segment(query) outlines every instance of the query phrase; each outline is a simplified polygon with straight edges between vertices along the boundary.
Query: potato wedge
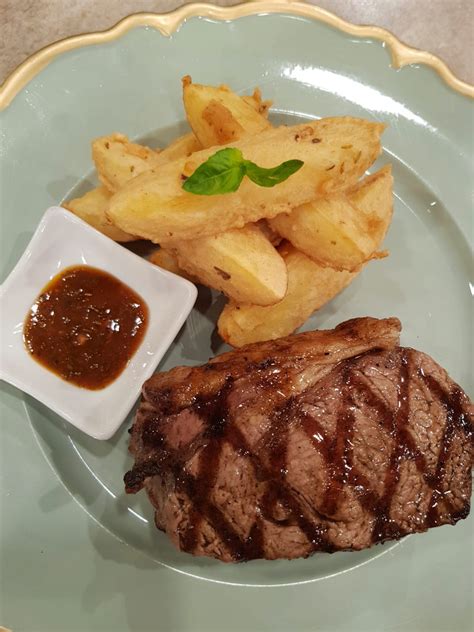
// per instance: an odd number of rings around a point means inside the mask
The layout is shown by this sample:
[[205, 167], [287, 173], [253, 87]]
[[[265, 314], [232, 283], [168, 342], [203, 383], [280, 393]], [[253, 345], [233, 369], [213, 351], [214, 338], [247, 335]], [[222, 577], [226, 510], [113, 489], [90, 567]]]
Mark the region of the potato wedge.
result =
[[265, 117], [261, 115], [255, 105], [242, 98], [225, 86], [216, 87], [197, 84], [192, 84], [191, 78], [188, 76], [183, 79], [183, 101], [188, 121], [194, 133], [204, 147], [226, 144], [242, 137], [244, 133], [254, 134], [269, 128], [270, 124]]
[[92, 154], [99, 178], [106, 188], [113, 193], [121, 188], [127, 182], [141, 173], [161, 166], [178, 159], [188, 157], [193, 153], [203, 148], [192, 132], [178, 138], [163, 150], [159, 152], [142, 145], [129, 142], [125, 135], [117, 133], [96, 139], [92, 142]]
[[[181, 267], [199, 279], [203, 284], [221, 291], [233, 300], [264, 305], [272, 304], [282, 299], [286, 291], [287, 280], [286, 265], [260, 229], [249, 225], [239, 229], [235, 229], [215, 235], [173, 244], [173, 251]], [[224, 86], [218, 88], [193, 84], [188, 77], [183, 82], [183, 95], [190, 122], [204, 147], [239, 139], [247, 133], [257, 132], [268, 127], [268, 123], [259, 112], [263, 108], [260, 94], [257, 90], [247, 103]], [[205, 122], [204, 129], [199, 126]]]
[[95, 139], [92, 143], [92, 157], [96, 167], [99, 179], [108, 190], [113, 193], [119, 189], [132, 178], [142, 173], [167, 162], [164, 158], [160, 157], [160, 153], [145, 146], [130, 142], [125, 135], [118, 133], [113, 134]]
[[188, 157], [195, 152], [201, 150], [202, 146], [194, 134], [191, 132], [176, 139], [160, 152], [157, 161], [157, 166], [160, 166], [178, 159]]
[[262, 232], [267, 238], [274, 247], [278, 247], [281, 243], [283, 239], [270, 225], [269, 221], [265, 219], [262, 219], [257, 221], [256, 224]]
[[252, 95], [243, 95], [241, 98], [263, 116], [266, 118], [268, 117], [269, 110], [272, 104], [272, 100], [267, 100], [263, 101], [260, 89], [256, 88]]
[[183, 270], [179, 265], [176, 257], [171, 250], [163, 248], [159, 248], [152, 253], [148, 258], [150, 262], [172, 273], [182, 277], [194, 283], [198, 283], [197, 279], [196, 279]]
[[390, 223], [392, 215], [392, 179], [390, 167], [385, 167], [375, 174], [367, 177], [351, 191], [319, 199], [294, 209], [291, 213], [279, 215], [269, 221], [270, 226], [283, 237], [287, 239], [302, 252], [321, 264], [341, 270], [351, 270], [357, 268], [360, 264], [377, 255], [376, 251], [380, 246]]
[[375, 173], [365, 178], [352, 189], [348, 194], [350, 201], [363, 215], [364, 229], [375, 245], [375, 249], [379, 249], [391, 223], [393, 212], [393, 179], [391, 169], [391, 165], [387, 165]]
[[128, 242], [138, 238], [121, 230], [110, 223], [106, 216], [105, 212], [110, 200], [111, 194], [103, 185], [90, 191], [83, 196], [63, 203], [63, 207], [75, 214], [94, 228], [115, 241], [120, 242]]
[[158, 243], [191, 239], [219, 233], [267, 217], [272, 217], [318, 198], [354, 185], [380, 152], [380, 137], [385, 125], [348, 117], [341, 117], [316, 121], [295, 126], [270, 129], [252, 136], [248, 136], [232, 144], [243, 152], [244, 157], [264, 167], [271, 167], [290, 159], [302, 159], [305, 165], [287, 180], [272, 188], [259, 187], [247, 178], [243, 180], [238, 191], [223, 195], [203, 196], [185, 192], [182, 188], [183, 177], [191, 175], [197, 167], [215, 153], [215, 147], [194, 153], [190, 158], [178, 160], [134, 178], [112, 197], [108, 211], [111, 221], [127, 232], [137, 234]]
[[203, 284], [218, 290], [233, 300], [240, 303], [252, 303], [258, 305], [270, 305], [279, 301], [284, 297], [287, 287], [287, 272], [285, 262], [262, 232], [254, 225], [250, 224], [241, 229], [235, 229], [216, 235], [179, 243], [173, 251], [180, 267], [198, 279]]
[[274, 339], [289, 335], [304, 323], [312, 313], [330, 300], [350, 283], [360, 270], [352, 272], [335, 270], [321, 266], [296, 249], [286, 241], [279, 250], [286, 264], [288, 272], [288, 288], [286, 296], [277, 304], [265, 307], [253, 305], [238, 304], [231, 302], [226, 305], [218, 321], [218, 333], [229, 344], [237, 348], [249, 343]]

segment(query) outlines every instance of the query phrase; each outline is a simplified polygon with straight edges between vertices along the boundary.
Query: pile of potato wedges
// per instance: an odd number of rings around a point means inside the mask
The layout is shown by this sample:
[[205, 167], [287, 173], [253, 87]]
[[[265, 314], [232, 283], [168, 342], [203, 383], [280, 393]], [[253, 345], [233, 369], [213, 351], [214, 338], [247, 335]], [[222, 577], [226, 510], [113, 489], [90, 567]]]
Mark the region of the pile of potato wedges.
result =
[[[225, 86], [216, 87], [194, 84], [188, 76], [183, 81], [183, 103], [191, 131], [160, 150], [130, 142], [126, 136], [116, 133], [92, 141], [92, 155], [101, 185], [80, 198], [66, 202], [63, 206], [117, 242], [146, 239], [160, 245], [150, 257], [151, 263], [224, 293], [229, 299], [217, 323], [220, 336], [234, 347], [289, 335], [305, 322], [309, 316], [346, 287], [370, 260], [387, 256], [380, 248], [392, 218], [392, 177], [389, 165], [370, 175], [364, 175], [381, 152], [382, 124], [352, 117], [324, 118], [293, 126], [273, 127], [268, 117], [270, 102], [263, 101], [259, 89], [250, 96], [239, 96]], [[304, 163], [301, 169], [276, 187], [264, 188], [245, 178], [236, 192], [216, 195], [196, 195], [183, 190], [183, 182], [222, 146], [238, 147], [246, 159], [264, 167], [273, 167], [284, 161], [298, 159]]]

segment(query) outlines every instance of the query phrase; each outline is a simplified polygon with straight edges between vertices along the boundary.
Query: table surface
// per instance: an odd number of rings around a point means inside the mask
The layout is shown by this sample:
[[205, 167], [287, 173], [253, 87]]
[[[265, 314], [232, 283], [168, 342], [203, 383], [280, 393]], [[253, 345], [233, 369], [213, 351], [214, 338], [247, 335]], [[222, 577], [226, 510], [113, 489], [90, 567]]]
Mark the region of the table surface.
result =
[[[320, 0], [313, 3], [336, 14], [353, 23], [378, 25], [387, 28], [409, 45], [434, 53], [444, 60], [459, 78], [470, 83], [474, 83], [474, 3], [470, 0]], [[0, 0], [0, 83], [4, 80], [12, 70], [31, 54], [48, 44], [71, 35], [106, 29], [130, 13], [143, 12], [167, 12], [185, 3], [179, 0], [87, 0]], [[224, 6], [238, 4], [230, 0], [222, 0], [213, 3]]]

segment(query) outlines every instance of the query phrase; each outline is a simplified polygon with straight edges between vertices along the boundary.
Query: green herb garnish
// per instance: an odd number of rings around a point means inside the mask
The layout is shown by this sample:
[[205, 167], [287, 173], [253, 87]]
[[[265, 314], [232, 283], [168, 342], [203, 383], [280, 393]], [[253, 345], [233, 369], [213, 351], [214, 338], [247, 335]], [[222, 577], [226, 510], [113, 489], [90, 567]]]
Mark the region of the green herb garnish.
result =
[[183, 182], [183, 189], [188, 192], [199, 195], [213, 195], [229, 193], [237, 191], [245, 175], [256, 184], [263, 187], [272, 187], [284, 181], [300, 169], [304, 165], [303, 161], [294, 159], [284, 162], [274, 168], [263, 168], [248, 160], [244, 159], [241, 150], [234, 148], [225, 148], [218, 151], [196, 169], [192, 175]]

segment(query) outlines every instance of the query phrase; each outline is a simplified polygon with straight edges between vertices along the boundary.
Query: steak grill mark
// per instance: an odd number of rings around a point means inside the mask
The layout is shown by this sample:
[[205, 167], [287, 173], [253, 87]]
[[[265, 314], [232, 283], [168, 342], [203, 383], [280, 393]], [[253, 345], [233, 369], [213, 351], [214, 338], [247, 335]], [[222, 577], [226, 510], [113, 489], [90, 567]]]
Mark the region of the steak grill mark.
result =
[[[221, 416], [209, 415], [206, 411], [220, 409], [218, 403], [222, 401], [222, 409], [227, 410], [225, 400], [230, 389], [224, 387], [217, 396], [211, 396], [212, 405], [206, 401], [201, 401], [197, 407], [200, 413], [206, 410], [205, 419], [211, 432], [212, 437], [208, 445], [204, 447], [199, 456], [199, 473], [196, 478], [187, 473], [181, 473], [179, 479], [181, 487], [193, 501], [195, 509], [189, 519], [187, 527], [180, 535], [181, 547], [192, 553], [197, 545], [196, 535], [203, 517], [208, 522], [226, 544], [235, 561], [255, 559], [263, 556], [263, 547], [262, 518], [273, 520], [273, 509], [278, 501], [292, 513], [293, 518], [315, 549], [322, 545], [329, 549], [330, 545], [324, 538], [324, 528], [307, 517], [303, 507], [285, 481], [286, 455], [286, 436], [289, 412], [293, 406], [291, 398], [279, 409], [274, 412], [272, 425], [261, 442], [269, 444], [274, 448], [264, 452], [269, 465], [265, 465], [263, 458], [253, 451], [239, 429], [230, 423], [227, 413]], [[247, 539], [242, 539], [221, 512], [210, 500], [217, 476], [220, 454], [225, 441], [230, 442], [236, 451], [244, 452], [249, 458], [259, 478], [266, 481], [267, 488], [257, 512], [257, 516]], [[213, 426], [216, 421], [219, 429], [217, 438]], [[228, 380], [226, 384], [231, 384], [233, 380]]]
[[[437, 522], [437, 505], [444, 495], [438, 487], [444, 473], [445, 463], [455, 426], [466, 432], [472, 432], [463, 414], [461, 392], [458, 388], [448, 394], [432, 376], [418, 375], [426, 384], [434, 398], [444, 406], [447, 412], [447, 419], [435, 474], [428, 476], [425, 458], [416, 447], [413, 439], [407, 428], [411, 374], [409, 368], [410, 356], [406, 349], [401, 355], [397, 408], [393, 412], [373, 389], [352, 370], [353, 362], [347, 361], [342, 374], [337, 430], [333, 442], [329, 442], [319, 422], [308, 413], [303, 413], [292, 396], [274, 410], [270, 428], [259, 442], [259, 452], [253, 451], [238, 427], [230, 419], [227, 402], [234, 380], [229, 376], [219, 391], [206, 397], [196, 396], [192, 409], [206, 422], [205, 443], [199, 456], [199, 471], [197, 477], [181, 470], [176, 477], [178, 487], [192, 499], [193, 507], [190, 513], [187, 528], [180, 532], [181, 547], [191, 553], [195, 550], [201, 522], [204, 518], [225, 543], [235, 560], [253, 559], [263, 556], [263, 519], [274, 521], [273, 515], [276, 504], [280, 502], [290, 515], [288, 522], [298, 525], [314, 549], [331, 550], [331, 545], [325, 536], [326, 528], [310, 516], [285, 479], [287, 462], [287, 436], [290, 420], [294, 419], [310, 439], [314, 449], [318, 450], [330, 472], [329, 481], [319, 513], [327, 519], [336, 513], [341, 490], [346, 483], [359, 487], [359, 501], [375, 516], [372, 540], [376, 542], [391, 538], [398, 538], [405, 534], [390, 519], [391, 504], [399, 480], [401, 461], [412, 459], [433, 491], [425, 527], [435, 526]], [[267, 488], [256, 511], [256, 516], [247, 539], [243, 539], [220, 510], [211, 500], [218, 473], [220, 454], [225, 441], [230, 443], [234, 450], [249, 457], [259, 479], [266, 481]], [[365, 476], [358, 472], [352, 461], [352, 441], [356, 395], [376, 412], [379, 422], [394, 440], [394, 447], [385, 479], [383, 493], [379, 498]], [[127, 487], [135, 489], [145, 477], [157, 475], [170, 460], [180, 462], [179, 455], [163, 447], [163, 438], [154, 432], [157, 419], [153, 417], [144, 432], [144, 440], [153, 442], [161, 457], [131, 470], [125, 477]]]
[[[472, 439], [473, 435], [472, 428], [467, 420], [462, 404], [462, 392], [457, 386], [453, 388], [452, 393], [447, 393], [443, 387], [430, 375], [425, 375], [421, 370], [418, 373], [420, 377], [425, 383], [430, 391], [434, 399], [440, 402], [446, 410], [447, 417], [440, 450], [434, 476], [430, 479], [430, 486], [433, 490], [427, 515], [426, 527], [432, 527], [437, 526], [439, 521], [438, 510], [438, 506], [441, 499], [451, 510], [451, 504], [449, 499], [439, 487], [444, 475], [447, 457], [452, 443], [456, 427], [465, 433], [468, 438]], [[465, 517], [462, 511], [459, 517]]]

